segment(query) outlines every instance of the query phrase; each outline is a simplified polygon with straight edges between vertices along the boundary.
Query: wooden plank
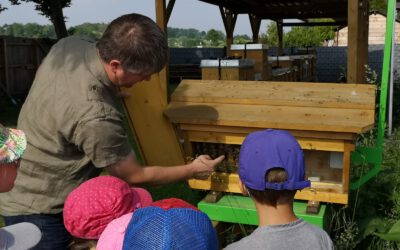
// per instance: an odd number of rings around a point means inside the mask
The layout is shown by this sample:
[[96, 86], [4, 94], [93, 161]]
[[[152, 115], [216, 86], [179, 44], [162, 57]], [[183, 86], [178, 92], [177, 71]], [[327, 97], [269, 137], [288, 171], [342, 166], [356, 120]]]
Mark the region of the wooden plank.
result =
[[354, 149], [352, 146], [352, 144], [346, 143], [345, 143], [345, 151], [343, 157], [343, 161], [342, 178], [343, 188], [344, 192], [348, 192], [349, 188], [350, 170], [351, 161], [350, 163], [351, 152], [355, 150]]
[[163, 166], [184, 164], [184, 157], [181, 148], [174, 130], [172, 126], [165, 118], [162, 113], [167, 104], [166, 97], [160, 87], [160, 77], [155, 73], [148, 82], [139, 83], [129, 89], [122, 90], [131, 96], [124, 99], [125, 105], [131, 122], [138, 139], [138, 143], [143, 153], [143, 157], [148, 165], [159, 165]]
[[[180, 124], [180, 129], [188, 131], [199, 131], [214, 132], [237, 133], [248, 134], [252, 132], [262, 130], [266, 128], [257, 128], [243, 127], [221, 126], [206, 125], [188, 124]], [[356, 138], [356, 134], [346, 133], [324, 132], [316, 131], [308, 131], [294, 130], [290, 130], [293, 136], [297, 137], [312, 138], [324, 139], [347, 140], [354, 141]]]
[[321, 191], [310, 189], [304, 189], [304, 190], [297, 192], [295, 196], [295, 199], [304, 200], [312, 200], [316, 201], [332, 203], [341, 204], [347, 204], [348, 202], [348, 194], [346, 193], [340, 194], [342, 193], [336, 193]]
[[[200, 142], [207, 142], [228, 144], [232, 144], [241, 145], [248, 134], [230, 133], [222, 132], [209, 132], [187, 131], [187, 140], [191, 141]], [[303, 149], [312, 150], [318, 150], [338, 152], [344, 152], [344, 141], [338, 140], [321, 139], [309, 138], [296, 138], [299, 143]]]
[[[215, 173], [208, 180], [203, 180], [189, 179], [189, 186], [194, 189], [209, 190], [224, 192], [237, 193], [241, 193], [238, 183], [239, 178], [237, 174], [233, 174]], [[348, 194], [341, 192], [340, 184], [336, 184], [326, 183], [325, 185], [332, 188], [330, 190], [324, 189], [319, 190], [317, 186], [321, 186], [324, 184], [318, 182], [315, 187], [307, 188], [297, 192], [294, 199], [306, 200], [310, 200], [342, 204], [347, 204], [348, 200]]]
[[247, 127], [268, 128], [295, 130], [322, 131], [354, 133], [362, 133], [372, 128], [374, 123], [374, 110], [340, 109], [329, 108], [307, 107], [274, 106], [258, 105], [222, 104], [204, 103], [192, 103], [174, 102], [169, 104], [164, 113], [174, 123], [181, 123], [211, 125]]
[[328, 107], [358, 109], [375, 109], [375, 93], [376, 89], [375, 85], [359, 84], [311, 83], [301, 82], [296, 83], [290, 82], [277, 82], [245, 81], [183, 80], [171, 97], [171, 101], [190, 102], [227, 103], [243, 104], [285, 106], [293, 106]]

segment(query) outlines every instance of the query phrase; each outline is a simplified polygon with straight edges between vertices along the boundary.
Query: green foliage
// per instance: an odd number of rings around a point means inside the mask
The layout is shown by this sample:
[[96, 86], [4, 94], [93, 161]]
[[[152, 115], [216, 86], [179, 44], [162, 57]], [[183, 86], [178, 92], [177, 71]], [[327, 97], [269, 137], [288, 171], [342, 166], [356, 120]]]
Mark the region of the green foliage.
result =
[[213, 46], [217, 46], [217, 47], [222, 45], [225, 44], [225, 36], [223, 32], [215, 30], [216, 29], [210, 29], [206, 34], [205, 38], [210, 45]]
[[[283, 33], [283, 43], [284, 47], [309, 47], [307, 46], [315, 47], [320, 46], [325, 40], [329, 40], [334, 38], [334, 29], [330, 26], [314, 26], [312, 27], [293, 27], [290, 31]], [[260, 36], [262, 42], [272, 47], [278, 46], [278, 34], [277, 27], [276, 23], [271, 23], [267, 28], [266, 32]], [[324, 22], [323, 21], [328, 22], [332, 20], [326, 19], [317, 19], [312, 21]]]
[[252, 39], [247, 35], [238, 35], [234, 36], [234, 44], [244, 44], [251, 43], [252, 41]]
[[[265, 44], [269, 45], [271, 47], [277, 47], [278, 45], [278, 36], [277, 25], [274, 23], [270, 23], [267, 27], [267, 28], [266, 32], [261, 34], [260, 37], [260, 41]], [[285, 36], [282, 38], [285, 39]]]
[[195, 39], [202, 39], [206, 36], [206, 32], [203, 31], [199, 31], [196, 29], [191, 28], [189, 29], [176, 28], [168, 27], [167, 31], [169, 39], [170, 38], [189, 37]]
[[370, 3], [370, 10], [373, 11], [378, 11], [385, 14], [387, 10], [387, 1], [385, 0], [371, 0]]
[[101, 37], [107, 26], [107, 24], [103, 23], [85, 23], [80, 25], [69, 28], [68, 31], [69, 35], [83, 36], [95, 39], [99, 39]]
[[387, 233], [373, 233], [376, 235], [381, 238], [381, 239], [390, 241], [394, 241], [398, 243], [400, 243], [400, 220], [398, 220], [389, 230]]
[[19, 23], [14, 23], [9, 25], [7, 24], [0, 26], [0, 35], [9, 36], [19, 37], [38, 38], [56, 38], [56, 35], [54, 31], [54, 27], [51, 25], [41, 25], [34, 23], [21, 24]]
[[[213, 29], [212, 29], [207, 32], [194, 29], [185, 29], [168, 27], [168, 43], [170, 47], [187, 47], [187, 48], [200, 46], [205, 47], [223, 47], [225, 44], [225, 36], [223, 32]], [[41, 25], [34, 23], [23, 24], [17, 23], [7, 24], [0, 26], [0, 35], [20, 37], [37, 38], [49, 38], [56, 39], [57, 37], [53, 25]], [[104, 23], [86, 23], [79, 25], [68, 28], [68, 35], [81, 36], [96, 40], [99, 39], [106, 28], [108, 24]], [[247, 43], [251, 42], [251, 38], [246, 35], [238, 35], [234, 37], [234, 43]]]

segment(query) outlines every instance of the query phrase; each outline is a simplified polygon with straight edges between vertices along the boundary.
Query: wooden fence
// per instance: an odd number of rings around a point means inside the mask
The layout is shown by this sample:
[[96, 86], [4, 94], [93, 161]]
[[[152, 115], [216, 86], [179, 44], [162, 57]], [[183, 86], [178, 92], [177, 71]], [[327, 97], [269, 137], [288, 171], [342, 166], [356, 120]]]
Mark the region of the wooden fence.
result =
[[55, 40], [47, 39], [38, 39], [14, 37], [4, 36], [0, 36], [0, 93], [5, 93], [8, 95], [26, 95], [28, 92], [33, 81], [36, 71], [42, 60], [47, 54], [51, 47], [55, 42]]

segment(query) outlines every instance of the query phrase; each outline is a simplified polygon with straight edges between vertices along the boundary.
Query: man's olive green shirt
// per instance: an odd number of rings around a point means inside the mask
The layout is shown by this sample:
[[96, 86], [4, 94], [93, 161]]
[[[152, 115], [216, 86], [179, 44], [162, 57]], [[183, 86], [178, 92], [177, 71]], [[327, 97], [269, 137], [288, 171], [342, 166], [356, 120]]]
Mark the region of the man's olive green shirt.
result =
[[22, 108], [18, 122], [18, 127], [26, 133], [28, 144], [23, 156], [13, 190], [7, 193], [0, 194], [0, 214], [9, 216], [14, 215], [46, 213], [52, 214], [61, 212], [67, 195], [82, 182], [99, 174], [103, 168], [118, 162], [132, 152], [125, 132], [122, 125], [122, 115], [116, 110], [117, 94], [118, 90], [109, 80], [98, 56], [95, 44], [78, 38], [69, 37], [61, 40], [53, 46], [39, 68], [28, 96]]

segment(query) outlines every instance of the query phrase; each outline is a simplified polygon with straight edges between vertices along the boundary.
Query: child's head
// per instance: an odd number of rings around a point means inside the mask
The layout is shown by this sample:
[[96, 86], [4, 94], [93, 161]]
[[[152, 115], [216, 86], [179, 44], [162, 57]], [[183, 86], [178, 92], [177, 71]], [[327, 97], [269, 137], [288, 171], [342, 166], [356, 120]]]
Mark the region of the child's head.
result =
[[0, 192], [8, 192], [13, 188], [17, 173], [17, 169], [19, 165], [20, 158], [25, 150], [27, 143], [25, 135], [23, 131], [14, 129], [6, 128], [0, 124]]
[[247, 190], [250, 195], [256, 202], [276, 207], [279, 204], [286, 204], [292, 202], [296, 191], [310, 186], [310, 182], [305, 179], [305, 164], [303, 152], [300, 146], [296, 140], [288, 131], [267, 129], [268, 130], [254, 132], [248, 135], [242, 144], [239, 157], [239, 177], [244, 186], [243, 188]]
[[97, 250], [103, 250], [112, 249], [116, 250], [123, 249], [139, 249], [143, 250], [152, 249], [158, 249], [162, 250], [171, 249], [200, 249], [209, 250], [218, 249], [218, 240], [214, 229], [208, 216], [200, 211], [195, 207], [180, 199], [172, 198], [155, 202], [147, 207], [139, 209], [130, 214], [125, 215], [111, 222], [104, 231], [100, 238], [97, 246]]
[[133, 212], [135, 209], [147, 206], [152, 203], [152, 197], [145, 189], [139, 188], [131, 188], [127, 183], [120, 179], [112, 176], [101, 176], [89, 180], [83, 183], [69, 194], [65, 202], [63, 214], [65, 227], [73, 236], [82, 239], [98, 239], [109, 222], [125, 214]]

